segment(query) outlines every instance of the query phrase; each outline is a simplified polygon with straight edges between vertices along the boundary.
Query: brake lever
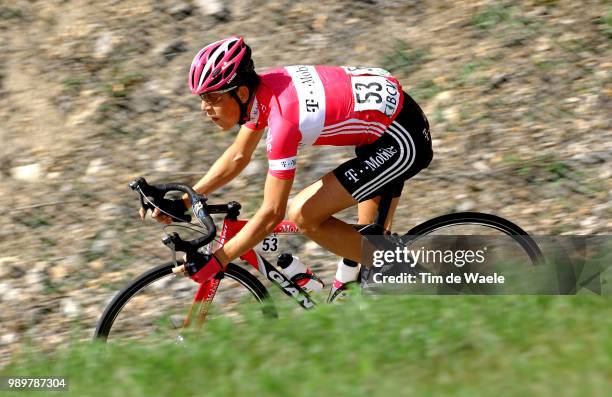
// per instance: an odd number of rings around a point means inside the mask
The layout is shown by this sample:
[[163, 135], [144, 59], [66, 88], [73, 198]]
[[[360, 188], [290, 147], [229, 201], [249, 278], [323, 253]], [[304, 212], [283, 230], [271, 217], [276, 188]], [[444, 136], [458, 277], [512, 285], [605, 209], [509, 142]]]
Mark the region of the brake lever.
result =
[[[179, 266], [178, 265], [176, 257], [176, 248], [173, 239], [174, 236], [172, 236], [165, 234], [162, 238], [162, 243], [168, 247], [172, 252], [172, 256], [173, 262], [175, 267]], [[172, 234], [176, 236], [176, 233]]]
[[147, 218], [146, 217], [148, 210], [154, 211], [153, 210], [152, 206], [144, 201], [142, 193], [139, 192], [139, 198], [141, 206], [141, 208], [143, 208], [144, 209], [143, 218]]
[[146, 217], [147, 211], [150, 210], [153, 212], [155, 208], [151, 203], [145, 202], [144, 197], [145, 193], [143, 191], [143, 187], [140, 185], [149, 186], [144, 178], [140, 177], [129, 184], [130, 188], [138, 193], [141, 206], [144, 210], [143, 216]]
[[176, 232], [171, 235], [166, 234], [162, 239], [163, 244], [170, 248], [172, 252], [172, 258], [174, 265], [172, 269], [172, 273], [175, 274], [185, 273], [185, 265], [178, 266], [176, 251], [176, 246], [174, 240], [180, 238]]

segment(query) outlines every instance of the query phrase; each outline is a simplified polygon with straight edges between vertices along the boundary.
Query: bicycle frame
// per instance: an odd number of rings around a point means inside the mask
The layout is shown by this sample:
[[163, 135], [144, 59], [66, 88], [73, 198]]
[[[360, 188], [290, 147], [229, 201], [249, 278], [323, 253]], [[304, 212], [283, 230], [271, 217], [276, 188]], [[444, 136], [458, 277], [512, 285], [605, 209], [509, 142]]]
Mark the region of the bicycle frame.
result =
[[[251, 249], [240, 257], [256, 269], [288, 296], [292, 297], [303, 309], [311, 309], [316, 305], [309, 295], [296, 284], [290, 280], [275, 266], [270, 263], [253, 249]], [[215, 295], [222, 277], [216, 277], [201, 284], [195, 295], [184, 325], [187, 326], [195, 305], [200, 304], [200, 308], [198, 312], [198, 325], [201, 326], [207, 314], [209, 306]], [[378, 214], [375, 223], [367, 225], [354, 225], [363, 234], [384, 234], [384, 226], [393, 196], [389, 193], [382, 195], [378, 210]], [[241, 220], [237, 218], [240, 213], [240, 207], [234, 212], [216, 212], [220, 213], [226, 213], [223, 224], [217, 248], [222, 246], [239, 232], [249, 220]], [[285, 219], [275, 227], [271, 234], [301, 234], [296, 224]]]
[[[315, 304], [311, 297], [296, 284], [289, 279], [275, 266], [270, 263], [256, 251], [251, 249], [239, 258], [249, 263], [288, 296], [292, 297], [302, 308], [307, 309], [313, 308]], [[210, 305], [215, 295], [222, 277], [216, 277], [201, 284], [195, 295], [187, 316], [185, 320], [184, 326], [188, 326], [188, 322], [195, 305], [201, 305], [198, 314], [198, 325], [201, 326], [206, 317]], [[248, 220], [233, 219], [228, 214], [224, 220], [217, 248], [222, 246], [239, 232], [246, 224]], [[278, 224], [274, 229], [272, 234], [301, 234], [298, 227], [293, 222], [285, 220]]]

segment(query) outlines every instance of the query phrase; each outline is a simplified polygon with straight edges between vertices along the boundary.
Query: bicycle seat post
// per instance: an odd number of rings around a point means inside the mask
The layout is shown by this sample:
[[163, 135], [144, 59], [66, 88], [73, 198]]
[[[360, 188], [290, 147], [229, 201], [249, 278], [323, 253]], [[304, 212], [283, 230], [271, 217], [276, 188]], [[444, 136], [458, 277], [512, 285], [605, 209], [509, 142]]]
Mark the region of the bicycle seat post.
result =
[[378, 212], [375, 224], [379, 226], [383, 231], [385, 230], [384, 226], [388, 215], [393, 197], [393, 189], [389, 190], [381, 196], [381, 199], [378, 208]]

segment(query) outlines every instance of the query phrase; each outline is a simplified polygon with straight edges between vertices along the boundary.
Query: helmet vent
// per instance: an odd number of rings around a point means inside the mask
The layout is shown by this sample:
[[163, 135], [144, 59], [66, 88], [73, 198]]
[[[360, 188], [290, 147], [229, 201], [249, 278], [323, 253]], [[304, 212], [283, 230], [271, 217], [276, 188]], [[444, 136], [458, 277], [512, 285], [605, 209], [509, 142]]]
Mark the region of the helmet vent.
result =
[[218, 55], [214, 63], [214, 67], [217, 67], [222, 59], [223, 59], [225, 55], [225, 51], [224, 51]]
[[224, 70], [223, 74], [223, 78], [226, 79], [230, 76], [232, 71], [234, 71], [230, 68], [228, 68]]
[[222, 77], [223, 76], [219, 75], [215, 77], [214, 77], [210, 84], [210, 85], [214, 85], [213, 86], [221, 82]]

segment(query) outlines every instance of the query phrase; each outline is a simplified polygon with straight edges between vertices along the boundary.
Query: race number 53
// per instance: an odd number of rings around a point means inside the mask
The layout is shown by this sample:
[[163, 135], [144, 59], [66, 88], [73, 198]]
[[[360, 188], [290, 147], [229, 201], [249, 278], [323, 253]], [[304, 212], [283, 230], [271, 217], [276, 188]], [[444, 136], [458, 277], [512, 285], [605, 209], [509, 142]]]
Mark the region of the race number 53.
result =
[[278, 249], [278, 239], [275, 235], [271, 235], [264, 238], [264, 239], [261, 244], [261, 250], [264, 252], [276, 252]]
[[398, 106], [400, 94], [395, 84], [381, 76], [352, 76], [351, 80], [352, 84], [355, 104], [354, 111], [377, 110], [390, 117], [394, 114]]
[[382, 85], [377, 82], [372, 82], [368, 84], [360, 83], [354, 83], [355, 96], [356, 102], [360, 104], [366, 103], [370, 101], [377, 104], [382, 102], [382, 97], [380, 93], [382, 92]]

